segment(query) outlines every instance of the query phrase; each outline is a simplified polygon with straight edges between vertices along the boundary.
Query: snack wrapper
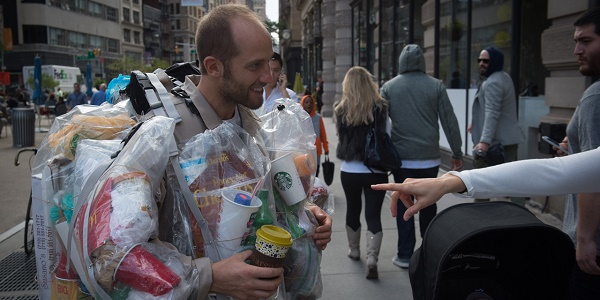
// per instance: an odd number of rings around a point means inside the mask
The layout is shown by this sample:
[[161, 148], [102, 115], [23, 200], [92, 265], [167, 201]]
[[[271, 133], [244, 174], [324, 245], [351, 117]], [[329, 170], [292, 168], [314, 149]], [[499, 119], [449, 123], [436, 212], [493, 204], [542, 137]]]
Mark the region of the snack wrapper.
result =
[[[269, 168], [269, 162], [252, 137], [239, 126], [226, 122], [224, 122], [216, 128], [197, 135], [188, 141], [181, 151], [179, 158], [180, 166], [191, 191], [200, 210], [213, 236], [219, 243], [219, 236], [217, 228], [222, 210], [222, 192], [227, 189], [235, 189], [245, 191], [251, 194], [260, 187]], [[196, 220], [191, 216], [192, 232], [195, 248], [195, 257], [204, 256], [204, 239]], [[232, 251], [221, 251], [221, 255], [226, 255]], [[221, 224], [218, 226], [228, 226], [228, 224]], [[238, 246], [241, 247], [241, 239]]]

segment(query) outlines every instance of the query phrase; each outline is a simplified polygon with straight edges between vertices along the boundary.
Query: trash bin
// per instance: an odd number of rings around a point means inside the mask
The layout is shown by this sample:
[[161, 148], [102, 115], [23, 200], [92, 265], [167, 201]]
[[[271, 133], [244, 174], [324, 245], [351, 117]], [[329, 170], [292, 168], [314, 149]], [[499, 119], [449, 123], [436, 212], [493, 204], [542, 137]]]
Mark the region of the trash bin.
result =
[[13, 145], [15, 147], [27, 147], [34, 146], [35, 142], [35, 112], [33, 108], [12, 108], [12, 123]]

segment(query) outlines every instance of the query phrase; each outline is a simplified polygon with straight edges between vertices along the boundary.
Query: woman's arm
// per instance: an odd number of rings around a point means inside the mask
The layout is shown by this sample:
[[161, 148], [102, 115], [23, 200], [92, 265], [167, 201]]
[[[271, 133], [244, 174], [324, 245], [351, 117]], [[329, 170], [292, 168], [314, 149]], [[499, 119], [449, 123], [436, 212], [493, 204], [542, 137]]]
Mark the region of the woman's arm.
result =
[[[462, 196], [484, 198], [506, 196], [533, 196], [589, 192], [600, 192], [600, 185], [597, 180], [600, 176], [600, 148], [593, 150], [558, 158], [525, 160], [507, 163], [491, 167], [460, 172], [450, 172], [438, 178], [422, 179], [407, 179], [403, 184], [380, 184], [371, 186], [376, 190], [393, 190], [391, 206], [395, 207], [399, 198], [408, 209], [403, 218], [407, 220], [423, 208], [435, 203], [444, 195], [448, 193], [466, 193]], [[415, 198], [414, 202], [411, 195]]]

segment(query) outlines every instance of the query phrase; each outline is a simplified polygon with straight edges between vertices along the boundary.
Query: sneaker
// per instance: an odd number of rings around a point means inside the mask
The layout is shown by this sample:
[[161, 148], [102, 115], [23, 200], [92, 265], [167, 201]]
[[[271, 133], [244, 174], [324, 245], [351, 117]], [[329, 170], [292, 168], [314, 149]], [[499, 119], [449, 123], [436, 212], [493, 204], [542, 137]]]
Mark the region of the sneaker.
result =
[[406, 269], [409, 267], [409, 259], [403, 259], [399, 258], [397, 255], [393, 257], [393, 264], [401, 268]]

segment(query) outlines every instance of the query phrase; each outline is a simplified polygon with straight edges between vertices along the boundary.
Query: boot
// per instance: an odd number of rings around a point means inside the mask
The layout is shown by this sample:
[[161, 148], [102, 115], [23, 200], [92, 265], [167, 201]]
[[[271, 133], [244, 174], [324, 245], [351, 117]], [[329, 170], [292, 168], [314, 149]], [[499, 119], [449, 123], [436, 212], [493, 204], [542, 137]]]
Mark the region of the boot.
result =
[[377, 266], [378, 258], [382, 241], [382, 231], [375, 234], [369, 231], [367, 231], [367, 270], [366, 279], [378, 279], [378, 271]]
[[349, 248], [348, 257], [352, 259], [353, 260], [360, 260], [360, 227], [355, 231], [350, 228], [350, 227], [346, 225], [346, 229], [349, 246]]

